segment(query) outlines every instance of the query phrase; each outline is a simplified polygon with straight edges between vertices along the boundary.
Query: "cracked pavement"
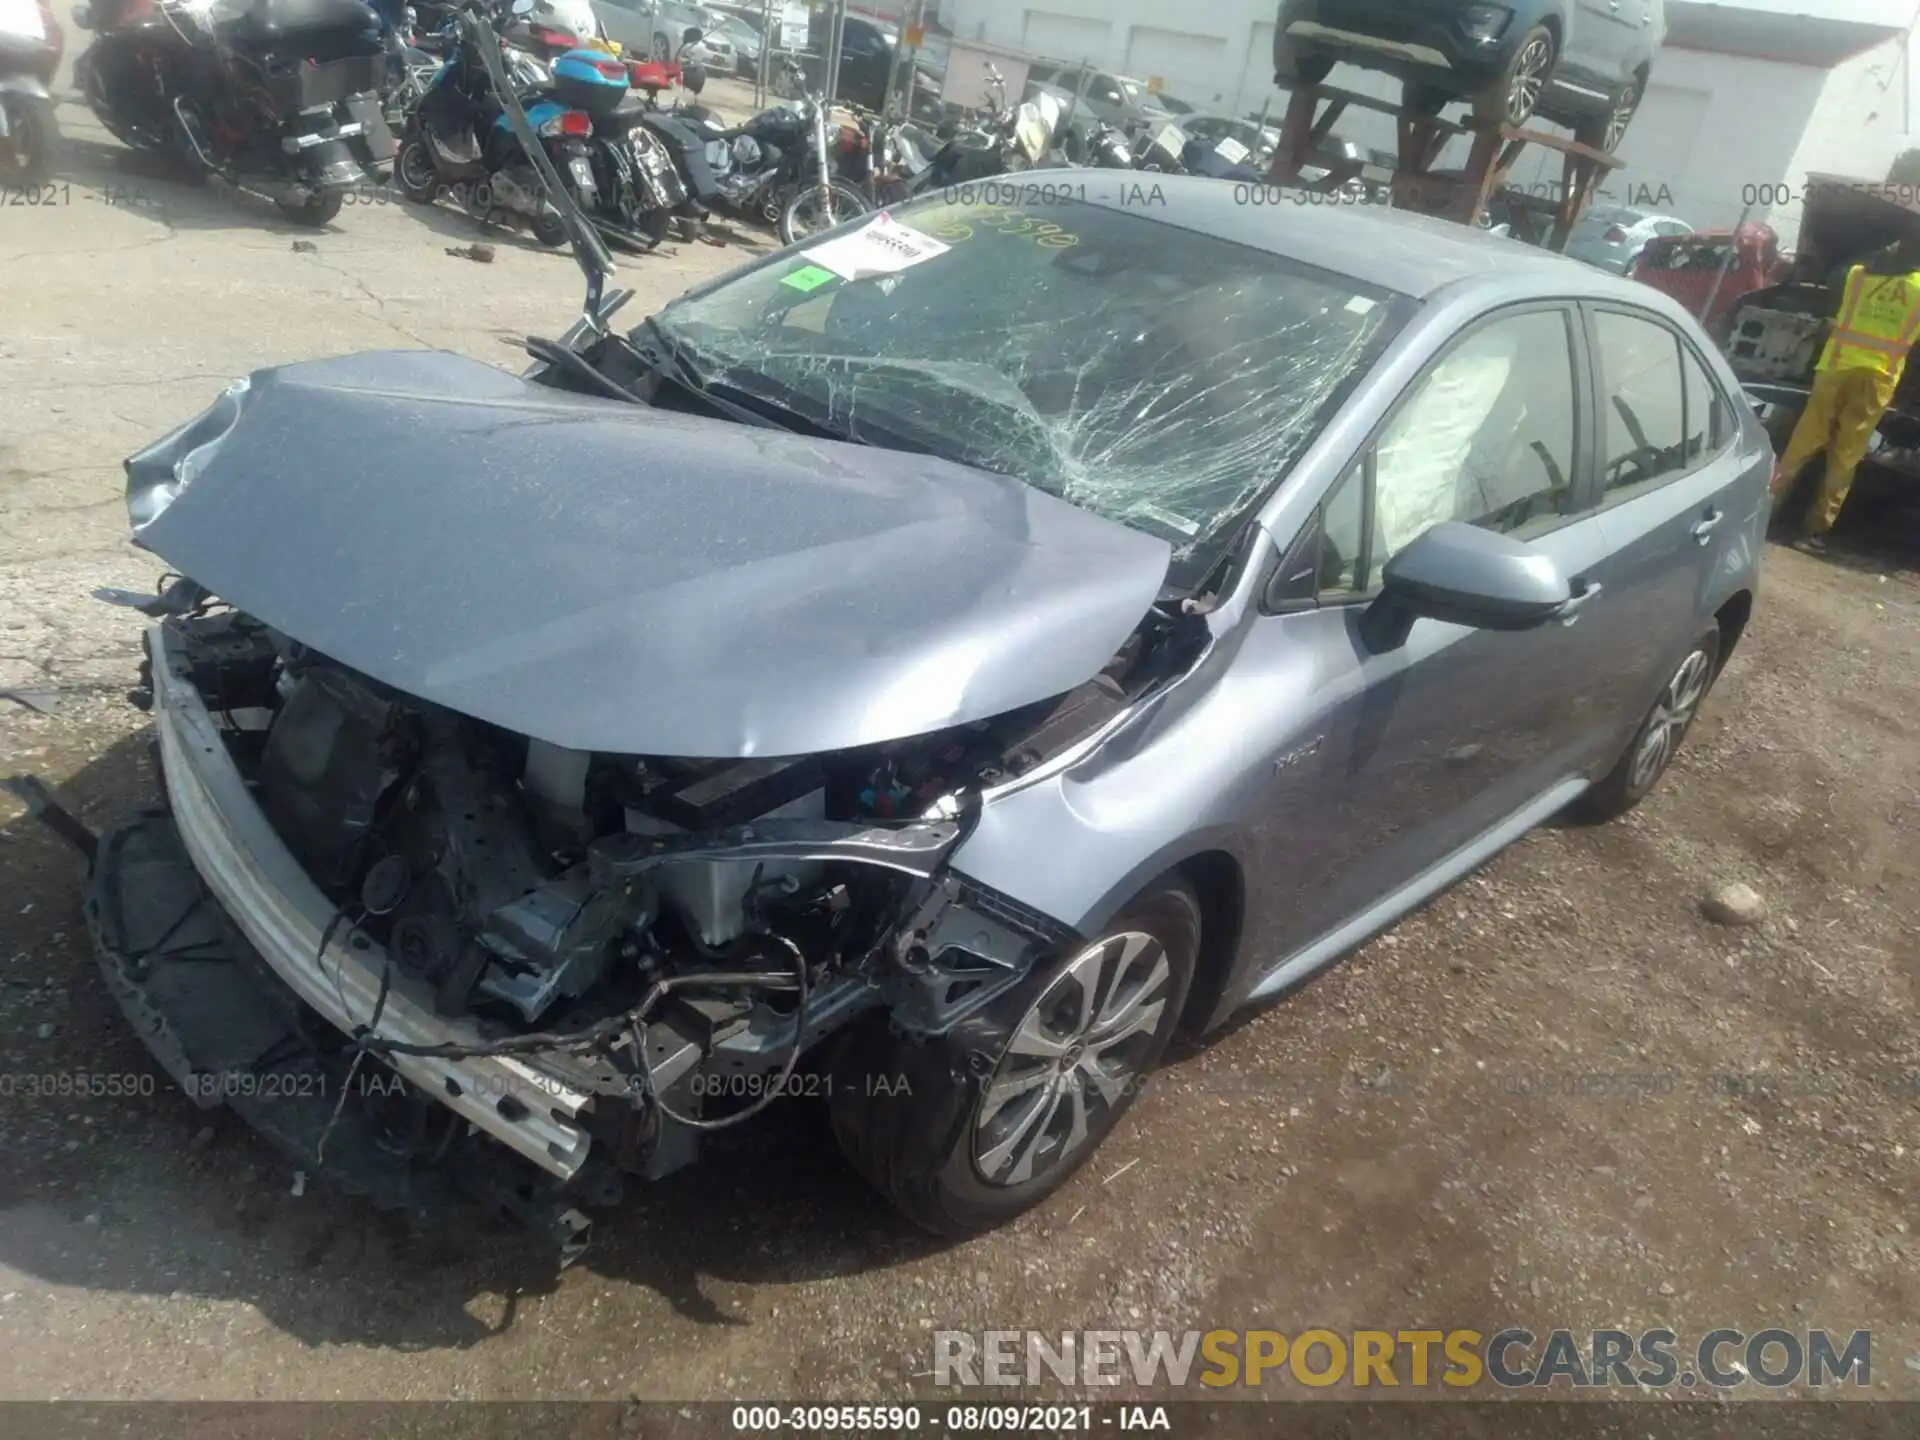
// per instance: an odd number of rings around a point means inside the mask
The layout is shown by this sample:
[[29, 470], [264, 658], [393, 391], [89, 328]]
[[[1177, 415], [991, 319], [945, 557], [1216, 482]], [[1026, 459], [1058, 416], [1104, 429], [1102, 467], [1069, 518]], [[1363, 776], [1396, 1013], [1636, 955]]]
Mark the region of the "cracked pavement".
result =
[[[1101, 1153], [1055, 1200], [1002, 1232], [961, 1245], [935, 1244], [900, 1222], [838, 1162], [817, 1105], [792, 1100], [600, 1224], [587, 1258], [561, 1276], [503, 1227], [415, 1238], [297, 1178], [230, 1113], [200, 1111], [165, 1083], [125, 1099], [27, 1096], [20, 1077], [158, 1073], [97, 977], [83, 932], [76, 858], [0, 794], [0, 1204], [0, 1399], [742, 1398], [947, 1401], [927, 1380], [935, 1328], [1531, 1327], [1873, 1329], [1873, 1397], [1920, 1398], [1920, 1259], [1912, 1232], [1920, 1145], [1920, 865], [1910, 841], [1920, 817], [1920, 591], [1909, 560], [1827, 565], [1776, 550], [1753, 626], [1659, 794], [1619, 825], [1542, 830], [1284, 1004], [1173, 1060]], [[320, 234], [287, 227], [269, 205], [142, 176], [78, 105], [64, 105], [69, 158], [55, 205], [0, 208], [0, 686], [58, 690], [48, 715], [0, 699], [0, 771], [38, 771], [96, 828], [153, 799], [141, 717], [119, 699], [138, 657], [139, 617], [87, 598], [97, 586], [150, 589], [159, 566], [125, 541], [121, 458], [201, 410], [227, 380], [261, 366], [372, 347], [438, 345], [518, 369], [524, 358], [502, 341], [564, 328], [581, 292], [571, 261], [439, 210], [356, 204]], [[694, 245], [620, 264], [634, 319], [740, 256]], [[1709, 925], [1698, 901], [1727, 879], [1760, 889], [1769, 917], [1746, 931]], [[1916, 515], [1873, 510], [1865, 479], [1842, 530], [1920, 548]], [[483, 237], [497, 249], [490, 266], [443, 253]]]

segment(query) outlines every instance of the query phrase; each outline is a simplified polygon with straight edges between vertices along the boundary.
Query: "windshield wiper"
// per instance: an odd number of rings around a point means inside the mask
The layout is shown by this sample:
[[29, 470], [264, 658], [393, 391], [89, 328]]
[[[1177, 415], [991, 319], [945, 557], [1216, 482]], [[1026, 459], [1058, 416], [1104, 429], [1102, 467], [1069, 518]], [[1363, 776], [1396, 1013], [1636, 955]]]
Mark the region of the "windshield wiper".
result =
[[689, 351], [689, 347], [649, 316], [639, 326], [653, 341], [651, 350], [634, 345], [634, 353], [658, 376], [691, 393], [741, 424], [813, 434], [825, 438], [845, 440], [856, 438], [793, 407], [712, 375]]

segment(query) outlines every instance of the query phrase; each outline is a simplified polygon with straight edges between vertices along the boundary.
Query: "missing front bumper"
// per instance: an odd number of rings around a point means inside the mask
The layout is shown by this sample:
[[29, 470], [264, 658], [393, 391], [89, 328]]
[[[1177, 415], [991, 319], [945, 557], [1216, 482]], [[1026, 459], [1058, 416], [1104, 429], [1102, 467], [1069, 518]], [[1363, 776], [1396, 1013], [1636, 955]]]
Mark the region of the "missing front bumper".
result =
[[103, 836], [88, 878], [84, 909], [105, 983], [143, 1041], [180, 1088], [201, 1108], [229, 1107], [294, 1165], [334, 1189], [419, 1225], [447, 1222], [473, 1201], [516, 1217], [554, 1244], [564, 1265], [585, 1251], [591, 1225], [571, 1190], [483, 1136], [380, 1064], [353, 1067], [348, 1050], [320, 1048], [297, 997], [276, 979], [202, 882], [172, 817], [153, 814]]
[[[192, 684], [179, 642], [163, 624], [151, 629], [154, 713], [171, 816], [190, 867], [272, 974], [303, 1004], [345, 1036], [374, 1017], [387, 960], [379, 944], [347, 923], [335, 924], [335, 909], [272, 830], [228, 753], [220, 731]], [[563, 1058], [538, 1067], [512, 1056], [456, 1060], [398, 1055], [392, 1066], [406, 1080], [547, 1173], [565, 1181], [578, 1174], [592, 1145], [582, 1115], [592, 1097], [595, 1075], [569, 1073]], [[470, 1019], [437, 1016], [431, 995], [396, 971], [380, 1017], [380, 1032], [390, 1039], [418, 1045], [476, 1045], [484, 1039]]]

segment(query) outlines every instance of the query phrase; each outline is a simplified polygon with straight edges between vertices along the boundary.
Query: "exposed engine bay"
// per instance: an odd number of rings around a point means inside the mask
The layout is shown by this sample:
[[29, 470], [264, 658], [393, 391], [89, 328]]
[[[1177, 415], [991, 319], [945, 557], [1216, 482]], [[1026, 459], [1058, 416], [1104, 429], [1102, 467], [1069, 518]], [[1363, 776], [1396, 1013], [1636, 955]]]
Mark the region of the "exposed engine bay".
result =
[[[1004, 898], [983, 893], [943, 867], [990, 789], [1036, 773], [1122, 717], [1177, 652], [1178, 619], [1154, 611], [1105, 672], [1066, 695], [994, 719], [889, 744], [816, 756], [708, 759], [587, 753], [559, 748], [404, 695], [324, 657], [180, 581], [175, 615], [158, 626], [145, 680], [150, 704], [158, 666], [193, 689], [267, 824], [335, 911], [327, 930], [384, 955], [373, 1012], [334, 1022], [329, 1040], [338, 1064], [505, 1054], [593, 1097], [577, 1119], [594, 1138], [597, 1165], [656, 1176], [690, 1161], [696, 1132], [736, 1123], [775, 1097], [805, 1051], [872, 1008], [905, 1033], [941, 1034], [990, 1001], [1071, 934]], [[404, 989], [478, 1041], [396, 1041], [383, 1030], [382, 1008]], [[548, 1163], [521, 1143], [519, 1150], [565, 1182], [585, 1174], [575, 1154]], [[497, 1109], [509, 1122], [520, 1108], [509, 1095]]]

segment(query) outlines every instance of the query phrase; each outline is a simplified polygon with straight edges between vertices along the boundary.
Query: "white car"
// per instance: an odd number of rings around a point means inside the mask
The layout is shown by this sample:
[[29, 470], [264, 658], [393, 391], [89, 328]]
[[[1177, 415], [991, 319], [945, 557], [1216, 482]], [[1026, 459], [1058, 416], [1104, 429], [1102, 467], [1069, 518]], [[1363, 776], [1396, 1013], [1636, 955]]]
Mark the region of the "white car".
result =
[[1574, 228], [1566, 248], [1567, 255], [1615, 274], [1626, 275], [1647, 244], [1655, 238], [1691, 233], [1694, 227], [1676, 217], [1620, 206], [1595, 206], [1587, 211]]

